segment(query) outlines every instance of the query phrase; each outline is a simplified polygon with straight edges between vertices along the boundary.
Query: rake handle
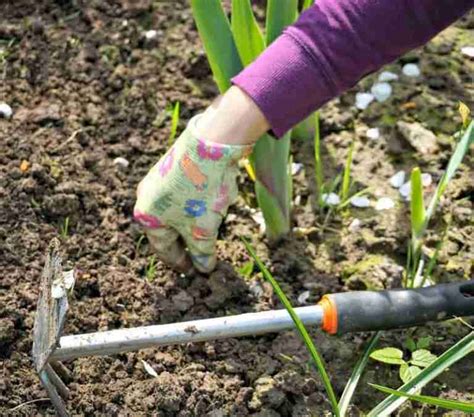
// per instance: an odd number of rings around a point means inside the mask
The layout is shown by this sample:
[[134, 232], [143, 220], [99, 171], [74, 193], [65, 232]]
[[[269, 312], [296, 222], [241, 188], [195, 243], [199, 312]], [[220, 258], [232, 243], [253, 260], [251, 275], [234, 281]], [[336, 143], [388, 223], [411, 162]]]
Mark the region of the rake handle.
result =
[[352, 332], [364, 331], [387, 330], [421, 325], [433, 321], [445, 320], [455, 316], [465, 316], [474, 315], [474, 280], [457, 283], [443, 284], [415, 289], [401, 289], [381, 291], [360, 291], [325, 295], [320, 303], [324, 311], [322, 329], [331, 334], [342, 334]]

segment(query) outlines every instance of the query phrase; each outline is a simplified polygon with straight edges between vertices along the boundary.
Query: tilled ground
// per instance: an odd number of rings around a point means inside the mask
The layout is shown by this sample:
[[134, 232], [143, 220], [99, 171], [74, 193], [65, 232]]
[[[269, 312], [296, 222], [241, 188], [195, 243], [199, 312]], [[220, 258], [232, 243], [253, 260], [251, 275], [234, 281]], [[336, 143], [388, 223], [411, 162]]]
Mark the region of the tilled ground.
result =
[[[278, 307], [270, 287], [257, 275], [245, 280], [235, 272], [248, 259], [239, 236], [250, 238], [295, 305], [303, 292], [310, 291], [306, 303], [316, 302], [324, 293], [347, 290], [399, 287], [409, 235], [408, 208], [387, 181], [396, 171], [418, 165], [438, 181], [453, 149], [452, 133], [458, 129], [457, 101], [462, 100], [471, 106], [473, 62], [459, 52], [461, 46], [473, 44], [473, 14], [449, 29], [421, 50], [409, 54], [388, 68], [399, 74], [402, 63], [417, 62], [423, 75], [415, 79], [404, 77], [393, 83], [394, 94], [387, 102], [374, 104], [362, 112], [354, 108], [354, 93], [370, 87], [375, 75], [361, 82], [357, 89], [326, 105], [321, 112], [326, 178], [340, 172], [351, 141], [355, 140], [353, 176], [358, 190], [369, 186], [371, 200], [387, 195], [398, 203], [393, 210], [353, 209], [330, 218], [323, 233], [318, 225], [323, 221], [314, 208], [312, 141], [294, 141], [294, 160], [305, 165], [295, 177], [294, 225], [300, 230], [273, 249], [268, 247], [247, 207], [256, 204], [251, 183], [242, 172], [240, 197], [222, 228], [218, 249], [221, 261], [211, 276], [182, 277], [159, 263], [154, 281], [145, 280], [145, 270], [150, 254], [147, 242], [131, 219], [136, 185], [166, 148], [170, 122], [165, 107], [179, 100], [182, 109], [180, 129], [217, 94], [186, 2], [98, 1], [89, 2], [49, 1], [8, 3], [3, 6], [0, 28], [0, 100], [13, 106], [13, 119], [0, 119], [0, 267], [0, 414], [5, 415], [48, 415], [54, 413], [48, 401], [38, 401], [10, 411], [23, 403], [45, 397], [33, 370], [29, 354], [40, 272], [49, 240], [61, 234], [65, 260], [82, 271], [72, 300], [65, 333], [76, 333], [235, 314]], [[69, 409], [73, 415], [148, 416], [322, 416], [329, 407], [319, 378], [310, 366], [302, 343], [293, 331], [265, 336], [148, 350], [110, 357], [79, 359], [67, 365], [72, 374]], [[473, 277], [472, 155], [448, 189], [430, 233], [428, 245], [434, 248], [449, 217], [452, 223], [434, 275], [438, 281], [447, 282]], [[340, 395], [368, 336], [364, 334], [335, 338], [313, 332], [337, 391]], [[429, 394], [472, 401], [474, 370], [472, 356], [453, 367], [426, 390]], [[432, 351], [439, 354], [469, 331], [457, 322], [383, 335], [381, 345], [401, 347], [408, 336], [433, 335]], [[398, 386], [397, 368], [371, 363], [356, 395], [353, 416], [374, 406], [383, 397], [370, 388], [367, 382]], [[425, 155], [416, 152], [403, 137], [399, 121], [420, 124], [437, 135], [437, 149]], [[401, 415], [442, 413], [408, 405]], [[381, 139], [371, 140], [365, 136], [368, 127], [380, 127]], [[160, 374], [156, 379], [145, 373], [141, 359], [145, 360]], [[123, 168], [112, 163], [116, 157], [126, 158], [131, 164]], [[146, 39], [146, 30], [157, 30], [155, 39]], [[354, 218], [361, 220], [355, 229]]]

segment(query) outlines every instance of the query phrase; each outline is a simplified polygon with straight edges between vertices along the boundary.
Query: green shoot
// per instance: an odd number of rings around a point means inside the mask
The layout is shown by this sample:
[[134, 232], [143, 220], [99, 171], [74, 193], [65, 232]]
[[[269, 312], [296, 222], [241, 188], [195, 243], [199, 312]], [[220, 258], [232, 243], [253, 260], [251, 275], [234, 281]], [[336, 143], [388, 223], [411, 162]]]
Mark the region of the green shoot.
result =
[[[417, 375], [397, 390], [408, 394], [416, 394], [422, 388], [431, 381], [455, 363], [474, 351], [474, 332], [471, 332], [441, 355]], [[407, 398], [401, 398], [392, 394], [370, 411], [367, 417], [383, 417], [391, 415], [395, 410], [405, 402]]]
[[176, 102], [171, 112], [171, 110], [170, 109], [171, 117], [171, 123], [170, 134], [168, 140], [168, 145], [170, 145], [173, 143], [176, 136], [178, 126], [179, 122], [180, 112], [180, 102]]
[[470, 403], [452, 400], [443, 399], [430, 396], [411, 394], [386, 387], [376, 384], [369, 383], [369, 385], [385, 393], [393, 395], [399, 397], [405, 397], [412, 400], [440, 407], [445, 409], [461, 411], [467, 413], [474, 413], [474, 404]]
[[417, 243], [420, 238], [423, 231], [425, 220], [425, 209], [424, 204], [423, 189], [420, 169], [417, 167], [412, 170], [411, 177], [411, 200], [410, 204], [411, 210], [411, 219], [412, 237], [412, 241], [417, 248]]
[[237, 268], [237, 273], [238, 271], [239, 275], [248, 280], [252, 276], [254, 268], [254, 261], [252, 260], [247, 261], [249, 262], [244, 263], [243, 267]]
[[349, 197], [350, 184], [351, 176], [351, 170], [352, 158], [354, 146], [354, 142], [352, 142], [350, 146], [345, 166], [343, 174], [342, 186], [341, 188], [340, 195], [341, 203], [343, 203], [347, 201]]
[[303, 3], [302, 7], [302, 11], [303, 11], [310, 7], [314, 4], [314, 0], [304, 0]]
[[461, 116], [462, 121], [462, 125], [464, 129], [467, 129], [469, 125], [470, 121], [470, 110], [468, 106], [462, 102], [459, 102], [459, 112]]
[[336, 416], [340, 415], [336, 397], [323, 361], [319, 353], [301, 320], [295, 312], [289, 300], [277, 282], [265, 266], [259, 259], [251, 245], [244, 239], [242, 239], [247, 250], [261, 271], [265, 279], [272, 285], [273, 289], [293, 320], [298, 331], [303, 340], [314, 363], [320, 374], [332, 407], [333, 412]]
[[149, 257], [148, 263], [145, 267], [145, 276], [147, 281], [151, 283], [154, 279], [156, 274], [157, 261], [155, 255], [153, 255]]
[[314, 139], [314, 151], [315, 173], [315, 179], [317, 191], [317, 196], [318, 206], [321, 207], [322, 203], [323, 183], [323, 173], [321, 156], [320, 135], [319, 112], [315, 112], [314, 115], [315, 124]]
[[145, 234], [141, 234], [137, 241], [137, 242], [135, 246], [135, 258], [137, 258], [140, 254], [140, 250], [142, 243], [146, 236]]
[[339, 401], [339, 407], [341, 416], [345, 416], [352, 399], [353, 395], [368, 361], [369, 356], [375, 347], [379, 340], [382, 332], [376, 332], [370, 340], [363, 354], [359, 359], [353, 370], [350, 378], [345, 387], [342, 395]]
[[60, 226], [60, 235], [62, 239], [66, 239], [68, 237], [69, 233], [69, 217], [66, 217], [63, 222]]

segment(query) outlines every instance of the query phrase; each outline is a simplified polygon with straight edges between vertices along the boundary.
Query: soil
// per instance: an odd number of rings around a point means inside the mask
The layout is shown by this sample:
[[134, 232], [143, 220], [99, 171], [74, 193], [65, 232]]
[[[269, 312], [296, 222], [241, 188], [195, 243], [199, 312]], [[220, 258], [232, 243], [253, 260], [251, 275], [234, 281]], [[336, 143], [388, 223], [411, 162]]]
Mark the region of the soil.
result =
[[[312, 141], [293, 141], [293, 158], [305, 167], [295, 178], [295, 205], [293, 223], [298, 230], [274, 248], [269, 246], [251, 217], [248, 205], [256, 205], [251, 183], [243, 172], [240, 180], [242, 193], [220, 232], [218, 269], [209, 276], [181, 276], [159, 263], [151, 283], [145, 277], [151, 251], [131, 217], [137, 183], [166, 149], [170, 126], [167, 106], [177, 101], [181, 103], [180, 129], [217, 94], [187, 2], [117, 1], [20, 1], [3, 3], [0, 27], [0, 99], [13, 107], [13, 118], [0, 120], [0, 268], [0, 415], [17, 416], [53, 415], [54, 411], [33, 369], [30, 356], [38, 284], [47, 246], [51, 239], [60, 235], [65, 262], [81, 272], [72, 297], [65, 332], [69, 334], [228, 315], [280, 307], [271, 289], [256, 272], [247, 280], [236, 272], [248, 259], [239, 236], [248, 237], [294, 304], [303, 291], [310, 291], [306, 303], [316, 302], [325, 293], [349, 290], [400, 287], [409, 236], [408, 208], [387, 181], [396, 171], [417, 165], [438, 181], [453, 149], [452, 135], [461, 124], [457, 109], [459, 99], [472, 107], [474, 63], [460, 53], [461, 46], [473, 45], [474, 14], [470, 14], [426, 45], [386, 67], [400, 74], [402, 63], [415, 62], [421, 67], [421, 76], [415, 79], [404, 77], [393, 83], [395, 93], [387, 102], [373, 104], [363, 112], [354, 107], [355, 92], [370, 88], [376, 74], [362, 81], [354, 90], [327, 104], [321, 111], [325, 175], [328, 180], [341, 171], [351, 141], [355, 140], [353, 175], [357, 190], [369, 187], [370, 199], [388, 195], [396, 201], [396, 208], [384, 211], [354, 208], [330, 217], [323, 231], [321, 218], [314, 206]], [[71, 372], [69, 410], [72, 415], [100, 416], [223, 416], [286, 417], [328, 415], [329, 405], [320, 380], [296, 332], [292, 332], [148, 350], [114, 356], [83, 358], [65, 364]], [[433, 277], [441, 283], [473, 277], [473, 176], [472, 153], [448, 188], [439, 211], [429, 230], [428, 246], [434, 249], [449, 217], [451, 224]], [[370, 334], [329, 337], [314, 329], [312, 334], [326, 362], [336, 390], [339, 396]], [[407, 337], [433, 336], [431, 351], [438, 355], [470, 331], [456, 320], [405, 331], [386, 332], [379, 345], [401, 347]], [[427, 394], [473, 401], [474, 365], [472, 355], [446, 371], [424, 390]], [[367, 385], [368, 381], [395, 387], [399, 385], [397, 368], [371, 361], [356, 393], [351, 416], [368, 411], [384, 397]], [[417, 153], [402, 137], [396, 121], [417, 122], [437, 136], [437, 151], [426, 154]], [[398, 415], [453, 415], [436, 409], [407, 403]], [[366, 129], [379, 126], [381, 139], [367, 140]], [[157, 379], [144, 372], [143, 359], [158, 373]], [[130, 166], [115, 165], [116, 157], [127, 158]], [[144, 34], [149, 29], [157, 30], [155, 39], [147, 39]]]

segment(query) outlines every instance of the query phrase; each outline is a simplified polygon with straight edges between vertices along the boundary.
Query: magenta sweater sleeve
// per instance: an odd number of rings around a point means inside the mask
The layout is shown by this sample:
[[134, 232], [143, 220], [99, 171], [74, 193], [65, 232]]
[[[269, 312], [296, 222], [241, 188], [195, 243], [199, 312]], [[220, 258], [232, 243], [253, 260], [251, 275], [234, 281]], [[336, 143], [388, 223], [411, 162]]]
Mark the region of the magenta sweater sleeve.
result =
[[315, 4], [303, 13], [294, 25], [287, 28], [254, 62], [232, 79], [233, 83], [248, 93], [265, 115], [276, 135], [281, 136], [293, 126], [329, 100], [337, 96], [354, 85], [364, 76], [412, 49], [423, 44], [474, 6], [474, 0], [316, 0]]

